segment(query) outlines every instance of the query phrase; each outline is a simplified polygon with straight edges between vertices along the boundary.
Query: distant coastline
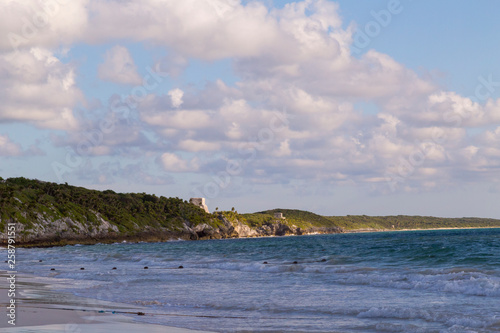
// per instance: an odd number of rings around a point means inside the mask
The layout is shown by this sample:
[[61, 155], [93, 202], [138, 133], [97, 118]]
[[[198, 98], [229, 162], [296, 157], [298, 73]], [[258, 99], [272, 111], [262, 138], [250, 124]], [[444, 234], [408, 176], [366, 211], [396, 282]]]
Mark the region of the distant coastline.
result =
[[436, 228], [414, 229], [396, 229], [398, 230], [392, 229], [361, 229], [347, 230], [343, 232], [345, 233], [361, 233], [384, 232], [394, 232], [417, 231], [421, 231], [444, 230], [456, 230], [479, 229], [500, 229], [500, 226], [486, 226], [484, 227], [452, 227]]
[[0, 178], [0, 245], [7, 245], [10, 228], [15, 231], [15, 246], [26, 247], [38, 247], [121, 242], [159, 242], [173, 240], [195, 240], [319, 234], [454, 229], [487, 228], [500, 228], [500, 220], [481, 218], [445, 218], [414, 216], [367, 216], [363, 215], [331, 216], [323, 216], [307, 211], [281, 208], [246, 214], [241, 214], [234, 208], [229, 211], [217, 211], [209, 213], [207, 208], [194, 203], [205, 203], [201, 197], [191, 202], [178, 198], [169, 198], [143, 193], [116, 193], [110, 190], [102, 191], [91, 190], [66, 184], [59, 184], [21, 178], [12, 178], [4, 180]]

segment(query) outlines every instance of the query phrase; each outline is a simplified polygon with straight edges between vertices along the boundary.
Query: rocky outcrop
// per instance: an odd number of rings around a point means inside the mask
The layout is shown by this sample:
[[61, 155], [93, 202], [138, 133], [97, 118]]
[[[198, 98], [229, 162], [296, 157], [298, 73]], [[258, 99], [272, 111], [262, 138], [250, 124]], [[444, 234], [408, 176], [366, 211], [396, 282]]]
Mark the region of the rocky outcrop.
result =
[[293, 225], [291, 226], [280, 222], [274, 223], [269, 222], [258, 228], [257, 231], [260, 235], [265, 236], [275, 236], [298, 235], [302, 235], [303, 231], [299, 228]]
[[[236, 238], [240, 237], [240, 235], [231, 221], [225, 217], [221, 214], [217, 214], [217, 218], [219, 222], [218, 231], [220, 234], [222, 238]], [[222, 225], [219, 224], [222, 223]]]
[[[221, 212], [209, 213], [204, 198], [191, 198], [190, 203], [180, 198], [170, 198], [143, 193], [117, 193], [111, 190], [97, 191], [69, 185], [45, 182], [18, 177], [4, 180], [0, 177], [0, 245], [5, 245], [8, 241], [8, 223], [15, 224], [15, 242], [17, 246], [50, 246], [80, 243], [87, 244], [123, 241], [163, 241], [171, 239], [182, 239], [189, 240], [294, 235], [308, 234], [310, 230], [303, 230], [288, 222], [281, 211], [262, 215], [258, 214], [240, 215], [234, 210]], [[317, 225], [330, 225], [330, 221], [313, 213], [291, 210], [287, 210], [291, 220], [302, 226]], [[316, 233], [324, 232], [312, 230]]]
[[[9, 223], [15, 222], [16, 240], [21, 243], [27, 243], [39, 241], [44, 241], [64, 239], [72, 239], [103, 238], [110, 234], [117, 234], [118, 228], [96, 214], [97, 222], [91, 223], [92, 222], [83, 223], [69, 217], [64, 217], [57, 219], [52, 219], [47, 217], [42, 214], [37, 214], [37, 219], [28, 224], [19, 223], [13, 219], [6, 221]], [[3, 242], [6, 238], [6, 234], [0, 232], [0, 240]]]
[[207, 224], [199, 224], [194, 227], [193, 230], [197, 235], [199, 240], [200, 239], [206, 239], [221, 238], [218, 232], [211, 226]]
[[[237, 219], [229, 219], [221, 213], [220, 213], [215, 215], [219, 223], [218, 227], [213, 227], [207, 224], [201, 224], [194, 226], [189, 225], [189, 223], [184, 223], [184, 231], [189, 234], [189, 238], [193, 240], [204, 239], [240, 238], [276, 236], [300, 235], [309, 233], [294, 225], [289, 226], [289, 225], [281, 221], [269, 222], [258, 228], [253, 228]], [[317, 229], [310, 232], [311, 233], [320, 233]]]
[[[70, 217], [64, 217], [57, 219], [51, 219], [39, 213], [37, 219], [30, 224], [16, 222], [16, 241], [17, 245], [34, 246], [49, 246], [73, 244], [77, 243], [84, 244], [91, 244], [99, 242], [133, 241], [164, 241], [173, 239], [196, 240], [232, 238], [240, 238], [274, 236], [279, 236], [342, 232], [341, 228], [312, 228], [304, 230], [294, 225], [290, 225], [282, 220], [268, 222], [257, 228], [252, 228], [236, 218], [230, 219], [221, 213], [215, 214], [212, 225], [206, 223], [194, 224], [187, 220], [183, 222], [180, 229], [171, 229], [147, 226], [142, 228], [136, 225], [134, 231], [120, 232], [118, 227], [103, 219], [99, 213], [93, 212], [98, 220], [82, 222]], [[0, 243], [5, 244], [7, 240], [7, 233], [0, 233]], [[10, 222], [15, 221], [12, 219], [4, 222]]]
[[[6, 227], [8, 223], [15, 223], [15, 241], [18, 246], [53, 246], [73, 244], [94, 244], [100, 242], [106, 243], [124, 241], [136, 242], [143, 241], [164, 241], [172, 239], [199, 239], [196, 237], [192, 237], [191, 233], [180, 230], [171, 230], [166, 228], [146, 226], [141, 228], [135, 224], [135, 231], [121, 232], [117, 226], [104, 219], [98, 212], [91, 212], [95, 215], [91, 222], [88, 220], [83, 222], [75, 218], [69, 217], [53, 218], [49, 217], [45, 214], [38, 213], [36, 219], [27, 223], [20, 223], [14, 218], [0, 220]], [[7, 241], [7, 232], [0, 232], [0, 244], [6, 245]]]
[[[97, 222], [86, 224], [68, 217], [53, 220], [40, 217], [37, 221], [27, 224], [16, 222], [13, 218], [2, 222], [15, 223], [15, 237], [16, 245], [22, 247], [39, 246], [37, 247], [54, 246], [60, 246], [74, 244], [86, 244], [122, 242], [122, 241], [133, 242], [152, 242], [165, 241], [175, 239], [182, 239], [187, 240], [194, 239], [198, 239], [183, 230], [171, 230], [164, 228], [153, 228], [149, 226], [142, 228], [137, 227], [137, 230], [133, 232], [120, 232], [116, 226], [101, 218]], [[0, 232], [0, 244], [4, 246], [7, 242], [7, 232]]]
[[338, 233], [344, 232], [341, 228], [336, 227], [328, 228], [323, 228], [313, 227], [305, 230], [293, 225], [286, 224], [286, 221], [280, 220], [270, 221], [255, 229], [237, 219], [230, 220], [221, 213], [216, 216], [223, 224], [223, 226], [219, 226], [217, 232], [221, 238], [242, 238], [255, 237], [278, 236], [298, 235], [315, 234]]
[[236, 226], [234, 227], [235, 231], [238, 235], [238, 237], [245, 238], [252, 237], [256, 237], [260, 236], [260, 235], [258, 231], [251, 228], [249, 226], [242, 223], [238, 221]]

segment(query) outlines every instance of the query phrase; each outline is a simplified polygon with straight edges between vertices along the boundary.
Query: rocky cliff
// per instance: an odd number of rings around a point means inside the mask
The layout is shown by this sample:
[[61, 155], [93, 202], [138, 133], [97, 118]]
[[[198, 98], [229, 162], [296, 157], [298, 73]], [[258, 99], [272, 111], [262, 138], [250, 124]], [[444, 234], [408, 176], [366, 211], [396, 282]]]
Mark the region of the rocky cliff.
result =
[[206, 224], [201, 224], [194, 226], [184, 225], [184, 231], [190, 234], [190, 239], [208, 239], [239, 238], [279, 236], [317, 234], [338, 233], [344, 232], [341, 228], [335, 227], [312, 227], [305, 229], [301, 228], [289, 223], [285, 220], [270, 220], [257, 227], [252, 227], [246, 223], [245, 218], [237, 214], [230, 212], [216, 212], [212, 214], [219, 222], [216, 227]]
[[291, 221], [273, 219], [272, 215], [267, 215], [256, 224], [252, 219], [248, 220], [234, 211], [209, 213], [197, 206], [179, 198], [158, 197], [144, 193], [116, 193], [110, 190], [98, 191], [67, 185], [63, 185], [22, 178], [15, 178], [4, 180], [0, 178], [0, 244], [7, 244], [7, 228], [10, 223], [14, 224], [16, 232], [15, 239], [17, 245], [26, 246], [49, 246], [71, 244], [91, 244], [99, 242], [138, 241], [164, 241], [172, 239], [182, 239], [187, 240], [296, 235], [321, 232], [341, 232], [339, 228], [314, 229], [312, 223], [298, 227]]
[[[16, 231], [16, 242], [18, 246], [53, 246], [73, 244], [92, 244], [100, 242], [104, 243], [125, 241], [134, 242], [142, 241], [149, 242], [153, 241], [184, 240], [196, 240], [255, 237], [299, 235], [322, 233], [337, 233], [343, 231], [337, 228], [312, 228], [305, 230], [279, 221], [269, 222], [257, 228], [253, 228], [237, 219], [230, 220], [221, 213], [214, 213], [213, 217], [218, 223], [208, 223], [194, 224], [186, 220], [180, 229], [146, 227], [142, 228], [137, 227], [135, 232], [121, 233], [117, 227], [97, 214], [99, 219], [97, 223], [90, 225], [68, 217], [52, 220], [40, 215], [36, 221], [31, 221], [30, 227], [13, 219], [0, 222], [14, 223]], [[0, 232], [0, 243], [4, 246], [7, 242], [7, 232]]]
[[0, 245], [7, 244], [7, 228], [10, 222], [15, 225], [15, 241], [18, 246], [51, 246], [80, 243], [87, 244], [128, 241], [133, 242], [149, 242], [176, 239], [190, 240], [314, 234], [343, 232], [345, 230], [397, 230], [408, 229], [500, 227], [500, 220], [472, 218], [442, 218], [415, 216], [390, 216], [382, 217], [358, 216], [336, 216], [326, 217], [302, 210], [284, 209], [276, 209], [248, 214], [238, 214], [235, 210], [209, 213], [197, 206], [179, 198], [170, 198], [143, 193], [116, 193], [110, 190], [99, 191], [63, 184], [58, 184], [22, 178], [12, 178], [4, 180], [0, 176]]

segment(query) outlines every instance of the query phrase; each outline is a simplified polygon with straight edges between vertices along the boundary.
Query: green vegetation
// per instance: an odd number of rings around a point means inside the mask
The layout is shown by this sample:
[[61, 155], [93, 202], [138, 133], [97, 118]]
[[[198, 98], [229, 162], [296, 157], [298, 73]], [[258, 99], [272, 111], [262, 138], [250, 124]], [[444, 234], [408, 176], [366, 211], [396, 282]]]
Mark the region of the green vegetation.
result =
[[[477, 218], [444, 218], [413, 216], [388, 216], [384, 217], [356, 216], [322, 216], [306, 211], [287, 209], [275, 209], [249, 214], [239, 214], [234, 207], [229, 211], [219, 211], [209, 214], [199, 207], [179, 198], [170, 198], [142, 193], [116, 193], [111, 190], [99, 191], [73, 186], [19, 178], [4, 179], [0, 178], [0, 231], [6, 241], [6, 223], [13, 220], [24, 225], [16, 235], [28, 245], [63, 245], [72, 242], [93, 243], [100, 241], [130, 240], [135, 241], [158, 241], [169, 239], [169, 235], [185, 239], [237, 237], [231, 229], [231, 223], [234, 227], [240, 222], [254, 229], [277, 222], [284, 224], [295, 230], [293, 226], [299, 227], [303, 233], [314, 232], [334, 232], [364, 230], [386, 230], [452, 228], [500, 227], [500, 220]], [[206, 225], [196, 230], [184, 228], [184, 224], [193, 227], [205, 223], [213, 228], [205, 232]], [[274, 218], [274, 213], [283, 213], [285, 219]]]
[[295, 225], [303, 229], [314, 227], [327, 227], [325, 228], [340, 227], [346, 231], [365, 230], [392, 230], [415, 229], [456, 228], [500, 227], [500, 220], [481, 218], [446, 218], [415, 216], [382, 216], [384, 217], [362, 215], [358, 216], [349, 215], [345, 216], [322, 216], [306, 211], [286, 209], [275, 209], [249, 214], [242, 214], [247, 224], [253, 227], [259, 227], [266, 223], [276, 220], [274, 213], [281, 212], [286, 219], [286, 223], [290, 225]]
[[237, 222], [238, 221], [243, 222], [244, 220], [244, 218], [239, 214], [233, 210], [231, 211], [216, 211], [212, 213], [217, 216], [220, 215], [224, 216], [226, 219], [233, 223]]
[[249, 214], [241, 214], [246, 221], [247, 224], [252, 227], [259, 227], [268, 222], [271, 222], [277, 220], [274, 216], [275, 213], [282, 213], [285, 218], [282, 222], [288, 224], [289, 226], [294, 225], [302, 229], [306, 229], [314, 227], [324, 227], [329, 228], [337, 226], [330, 220], [324, 217], [307, 211], [287, 209], [275, 209]]
[[500, 227], [500, 220], [481, 218], [447, 218], [416, 216], [405, 216], [401, 215], [395, 216], [365, 216], [367, 215], [357, 216], [348, 215], [346, 216], [337, 216], [325, 217], [336, 225], [346, 230], [368, 229], [385, 230], [420, 229], [451, 228], [466, 228], [489, 227]]
[[142, 193], [116, 193], [112, 190], [102, 191], [90, 190], [85, 188], [26, 179], [27, 178], [12, 178], [5, 180], [0, 180], [0, 230], [5, 230], [6, 219], [14, 219], [25, 225], [25, 229], [29, 230], [40, 217], [54, 221], [64, 217], [69, 217], [74, 220], [90, 226], [99, 224], [99, 217], [116, 226], [121, 233], [132, 233], [145, 227], [164, 228], [171, 230], [178, 230], [182, 228], [183, 222], [189, 221], [192, 226], [202, 223], [212, 224], [212, 216], [198, 207], [178, 198], [170, 198]]

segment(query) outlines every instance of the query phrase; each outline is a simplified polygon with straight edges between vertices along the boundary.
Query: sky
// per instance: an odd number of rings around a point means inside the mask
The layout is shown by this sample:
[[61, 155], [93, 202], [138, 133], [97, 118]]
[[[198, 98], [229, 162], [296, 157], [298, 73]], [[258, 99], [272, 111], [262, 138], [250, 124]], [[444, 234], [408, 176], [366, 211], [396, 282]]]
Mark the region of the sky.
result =
[[474, 216], [500, 218], [500, 23], [496, 16], [500, 9], [498, 1], [428, 0], [293, 1], [183, 0], [5, 0], [0, 3], [0, 178], [24, 177], [103, 190], [148, 193], [170, 197], [205, 197], [210, 210], [235, 208], [241, 213], [277, 208], [303, 209], [326, 215], [414, 215], [452, 217]]

